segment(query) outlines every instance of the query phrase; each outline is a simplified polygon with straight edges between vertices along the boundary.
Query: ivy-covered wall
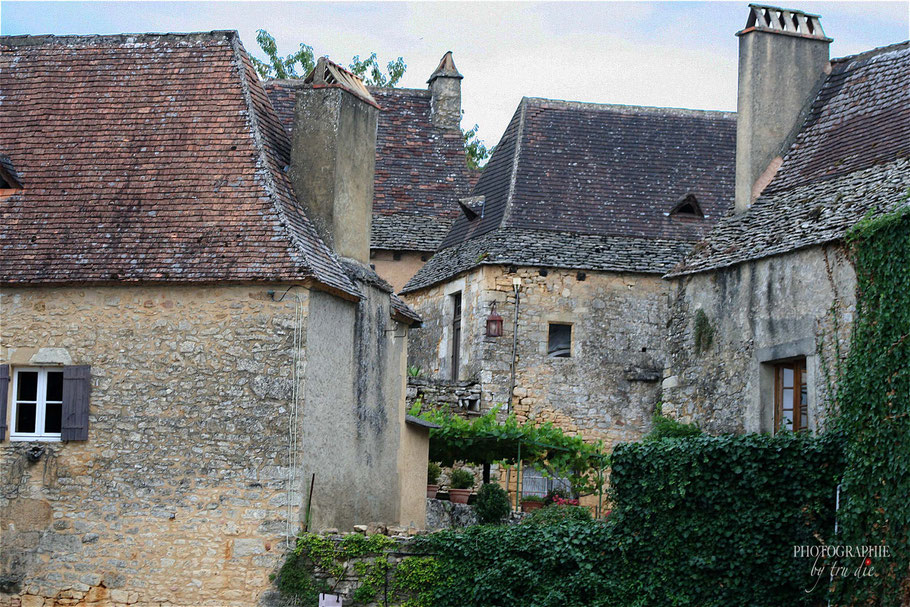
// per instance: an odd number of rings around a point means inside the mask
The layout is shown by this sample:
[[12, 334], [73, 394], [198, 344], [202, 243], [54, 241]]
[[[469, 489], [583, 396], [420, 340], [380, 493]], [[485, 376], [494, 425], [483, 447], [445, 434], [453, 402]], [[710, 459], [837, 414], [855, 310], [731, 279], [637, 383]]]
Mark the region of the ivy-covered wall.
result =
[[[846, 469], [842, 485], [842, 507], [839, 515], [843, 535], [839, 542], [847, 545], [886, 546], [890, 557], [874, 562], [877, 576], [868, 578], [844, 577], [836, 584], [835, 597], [837, 605], [910, 605], [910, 441], [910, 208], [905, 207], [899, 212], [859, 224], [847, 235], [857, 274], [857, 313], [849, 356], [840, 378], [837, 405], [840, 412], [835, 428], [846, 443]], [[850, 559], [845, 564], [856, 568], [859, 559]]]

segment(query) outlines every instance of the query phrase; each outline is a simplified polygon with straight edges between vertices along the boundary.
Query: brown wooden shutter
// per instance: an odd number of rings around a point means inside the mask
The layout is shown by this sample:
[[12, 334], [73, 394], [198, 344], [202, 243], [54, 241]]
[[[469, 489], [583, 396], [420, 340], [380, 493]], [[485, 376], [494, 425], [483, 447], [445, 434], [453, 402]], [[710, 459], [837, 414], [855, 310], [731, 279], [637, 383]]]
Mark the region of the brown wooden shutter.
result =
[[0, 365], [0, 442], [6, 440], [7, 426], [7, 406], [10, 378], [10, 365]]
[[64, 366], [63, 371], [63, 394], [61, 439], [65, 441], [88, 440], [90, 380], [90, 366], [86, 365], [78, 366]]

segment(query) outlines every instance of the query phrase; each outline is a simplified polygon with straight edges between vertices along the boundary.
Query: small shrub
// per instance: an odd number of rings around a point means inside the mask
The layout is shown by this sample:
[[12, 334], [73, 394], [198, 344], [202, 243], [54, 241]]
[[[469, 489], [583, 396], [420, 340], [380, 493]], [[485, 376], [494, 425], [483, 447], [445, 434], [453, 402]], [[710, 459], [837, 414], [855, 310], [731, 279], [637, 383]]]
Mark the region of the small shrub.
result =
[[450, 476], [450, 487], [454, 489], [469, 489], [473, 487], [475, 482], [475, 479], [473, 474], [467, 470], [463, 469], [454, 469]]
[[479, 519], [482, 524], [498, 524], [510, 512], [510, 504], [506, 491], [497, 484], [493, 483], [486, 483], [481, 488], [478, 494], [476, 504], [476, 511]]
[[430, 485], [437, 485], [441, 474], [441, 467], [437, 463], [433, 462], [428, 462], [428, 468], [427, 483]]
[[545, 500], [543, 497], [535, 495], [527, 495], [521, 497], [521, 502], [526, 503], [524, 502], [531, 503], [541, 503]]
[[593, 520], [590, 512], [587, 508], [579, 506], [558, 506], [554, 505], [543, 508], [534, 512], [529, 516], [522, 520], [521, 524], [536, 525], [550, 525], [559, 524], [565, 522], [589, 522]]
[[658, 413], [653, 416], [652, 423], [652, 430], [644, 437], [643, 441], [648, 442], [658, 440], [665, 438], [681, 438], [698, 436], [703, 433], [697, 424], [686, 424], [664, 416]]

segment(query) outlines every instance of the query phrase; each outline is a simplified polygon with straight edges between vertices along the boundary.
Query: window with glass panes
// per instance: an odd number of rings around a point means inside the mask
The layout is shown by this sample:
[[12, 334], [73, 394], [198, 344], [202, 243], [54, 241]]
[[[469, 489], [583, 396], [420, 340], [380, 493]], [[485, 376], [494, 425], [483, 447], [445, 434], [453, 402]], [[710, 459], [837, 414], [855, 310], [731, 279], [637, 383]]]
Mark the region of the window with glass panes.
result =
[[775, 432], [782, 429], [793, 431], [807, 430], [809, 425], [806, 373], [806, 358], [802, 358], [775, 364]]

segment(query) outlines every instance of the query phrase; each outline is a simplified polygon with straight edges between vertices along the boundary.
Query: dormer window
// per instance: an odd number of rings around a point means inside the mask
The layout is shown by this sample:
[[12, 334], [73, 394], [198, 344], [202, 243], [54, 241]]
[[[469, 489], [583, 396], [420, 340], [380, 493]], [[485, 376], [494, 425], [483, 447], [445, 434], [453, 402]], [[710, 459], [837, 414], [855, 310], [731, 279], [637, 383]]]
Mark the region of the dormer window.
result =
[[0, 154], [0, 199], [18, 192], [23, 189], [22, 184], [14, 167], [8, 156]]
[[697, 199], [694, 194], [689, 193], [680, 200], [666, 215], [685, 218], [692, 218], [701, 219], [705, 217]]

